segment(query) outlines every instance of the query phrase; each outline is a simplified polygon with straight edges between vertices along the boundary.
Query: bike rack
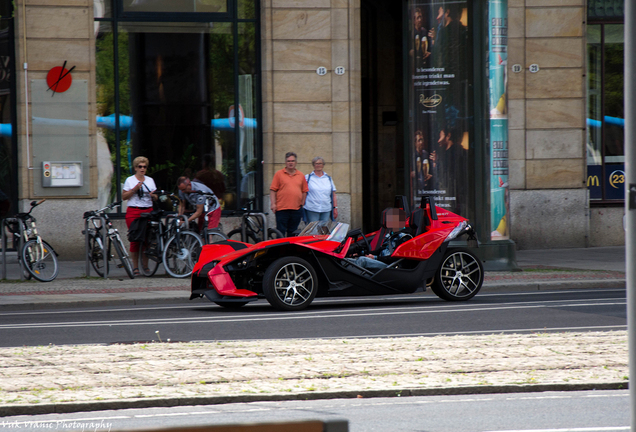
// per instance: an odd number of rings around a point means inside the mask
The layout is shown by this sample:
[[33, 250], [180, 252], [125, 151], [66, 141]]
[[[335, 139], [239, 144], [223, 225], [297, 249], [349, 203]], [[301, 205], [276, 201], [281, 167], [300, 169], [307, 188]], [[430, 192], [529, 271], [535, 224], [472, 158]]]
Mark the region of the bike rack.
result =
[[[24, 228], [21, 220], [17, 218], [5, 218], [2, 222], [2, 232], [1, 236], [2, 246], [2, 279], [5, 280], [6, 279], [7, 271], [6, 265], [7, 265], [6, 255], [7, 243], [6, 233], [6, 229], [9, 228], [9, 224], [14, 223], [18, 225], [19, 229], [19, 237], [18, 244], [16, 248], [18, 255], [21, 252], [24, 241], [23, 236], [24, 232]], [[20, 280], [24, 282], [24, 271], [25, 269], [23, 261], [18, 256], [18, 261], [20, 265]], [[9, 230], [13, 233], [11, 229]]]
[[[93, 219], [99, 219], [101, 228], [102, 244], [104, 248], [103, 253], [105, 254], [104, 258], [105, 262], [111, 258], [105, 255], [108, 253], [107, 243], [106, 241], [108, 237], [107, 228], [106, 222], [104, 217], [91, 216], [90, 218], [85, 219], [85, 225], [84, 229], [85, 237], [85, 257], [86, 273], [86, 277], [90, 277], [90, 270], [91, 266], [89, 256], [89, 222]], [[105, 267], [103, 278], [106, 279], [108, 278], [108, 273]]]
[[266, 213], [260, 212], [247, 212], [242, 215], [242, 222], [241, 226], [242, 232], [241, 231], [242, 240], [244, 243], [248, 242], [247, 235], [247, 225], [246, 221], [248, 217], [253, 216], [261, 219], [262, 223], [263, 231], [263, 241], [268, 240], [268, 229], [267, 222]]

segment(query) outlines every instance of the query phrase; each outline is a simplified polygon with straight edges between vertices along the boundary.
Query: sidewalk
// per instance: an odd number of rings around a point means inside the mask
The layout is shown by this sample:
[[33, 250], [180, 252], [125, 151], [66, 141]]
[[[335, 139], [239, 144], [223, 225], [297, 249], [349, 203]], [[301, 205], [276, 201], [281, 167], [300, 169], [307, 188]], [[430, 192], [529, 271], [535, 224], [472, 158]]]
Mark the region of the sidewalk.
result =
[[[112, 268], [108, 279], [98, 278], [91, 267], [91, 277], [87, 278], [85, 261], [61, 261], [59, 275], [53, 282], [19, 281], [19, 269], [15, 255], [9, 255], [7, 261], [7, 280], [0, 281], [0, 311], [74, 307], [83, 306], [126, 305], [189, 302], [190, 279], [174, 279], [166, 275], [161, 265], [156, 275], [150, 278], [140, 276], [131, 281], [122, 269]], [[585, 288], [612, 288], [625, 286], [625, 247], [605, 247], [597, 248], [537, 250], [517, 251], [517, 262], [522, 272], [486, 272], [482, 292], [528, 291]]]

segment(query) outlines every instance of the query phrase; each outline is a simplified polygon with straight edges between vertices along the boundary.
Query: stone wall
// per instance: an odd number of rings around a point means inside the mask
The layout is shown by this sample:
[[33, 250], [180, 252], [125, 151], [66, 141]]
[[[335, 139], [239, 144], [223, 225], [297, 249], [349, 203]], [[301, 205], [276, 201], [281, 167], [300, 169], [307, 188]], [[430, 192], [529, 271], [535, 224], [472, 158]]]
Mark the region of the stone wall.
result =
[[[579, 247], [588, 245], [588, 204], [585, 182], [586, 165], [585, 152], [586, 103], [585, 94], [585, 0], [509, 0], [509, 51], [508, 64], [510, 184], [511, 188], [512, 238], [520, 248]], [[519, 63], [523, 68], [521, 73], [511, 73], [511, 66]], [[535, 63], [540, 70], [533, 74], [528, 68]]]
[[[298, 169], [306, 174], [312, 171], [311, 159], [316, 156], [324, 156], [326, 163], [325, 171], [332, 175], [341, 202], [341, 194], [350, 196], [350, 206], [340, 209], [340, 220], [359, 226], [362, 221], [362, 189], [360, 110], [360, 0], [263, 0], [261, 4], [262, 46], [264, 193], [269, 195], [269, 187], [275, 171], [284, 167], [284, 154], [291, 150], [298, 154]], [[333, 70], [340, 65], [346, 69], [344, 75], [336, 75]], [[319, 67], [327, 68], [327, 75], [321, 76], [316, 72]]]
[[[15, 0], [16, 30], [16, 75], [17, 97], [19, 164], [19, 195], [21, 199], [33, 198], [33, 173], [32, 164], [33, 150], [31, 146], [27, 149], [25, 100], [31, 101], [33, 97], [25, 98], [25, 75], [22, 66], [25, 62], [28, 66], [26, 80], [30, 90], [30, 81], [46, 79], [47, 71], [56, 66], [61, 66], [66, 60], [68, 69], [71, 65], [75, 66], [72, 75], [74, 80], [86, 80], [88, 84], [88, 107], [89, 129], [88, 143], [90, 167], [83, 173], [90, 181], [90, 195], [94, 198], [97, 194], [96, 144], [95, 69], [95, 44], [93, 18], [93, 0]], [[29, 134], [33, 133], [29, 125]], [[31, 112], [29, 105], [29, 117]]]
[[[75, 65], [72, 74], [73, 80], [85, 80], [88, 84], [87, 96], [89, 134], [86, 138], [89, 155], [89, 166], [84, 169], [85, 180], [90, 183], [89, 199], [69, 199], [65, 197], [48, 197], [46, 203], [34, 210], [41, 236], [51, 244], [60, 255], [60, 259], [82, 259], [84, 252], [82, 215], [84, 211], [99, 208], [96, 198], [98, 185], [97, 154], [95, 91], [95, 44], [92, 0], [15, 0], [16, 32], [16, 72], [18, 135], [18, 160], [19, 208], [28, 210], [30, 201], [37, 198], [34, 193], [34, 175], [40, 175], [41, 171], [33, 169], [34, 154], [31, 123], [32, 99], [31, 80], [45, 80], [49, 69], [67, 62], [67, 69]], [[28, 113], [29, 119], [27, 132], [27, 112], [25, 104], [29, 100]], [[22, 67], [25, 62], [28, 66], [26, 76]], [[28, 99], [25, 94], [25, 79], [28, 86]], [[64, 155], [60, 153], [60, 159], [64, 161]]]

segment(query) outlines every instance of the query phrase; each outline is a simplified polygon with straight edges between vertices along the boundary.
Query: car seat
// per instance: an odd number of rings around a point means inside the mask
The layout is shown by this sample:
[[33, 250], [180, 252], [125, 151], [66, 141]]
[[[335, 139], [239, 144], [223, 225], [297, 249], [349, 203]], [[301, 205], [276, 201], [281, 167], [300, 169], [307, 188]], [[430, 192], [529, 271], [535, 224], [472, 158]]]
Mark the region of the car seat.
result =
[[396, 208], [400, 208], [404, 210], [406, 218], [410, 218], [411, 214], [409, 203], [406, 196], [402, 195], [396, 195], [394, 201], [394, 207]]
[[371, 240], [369, 245], [371, 254], [376, 254], [381, 249], [384, 239], [386, 235], [390, 230], [387, 226], [387, 215], [395, 212], [396, 210], [402, 213], [403, 218], [404, 216], [404, 210], [400, 208], [387, 208], [382, 212], [381, 223], [381, 227], [374, 236]]

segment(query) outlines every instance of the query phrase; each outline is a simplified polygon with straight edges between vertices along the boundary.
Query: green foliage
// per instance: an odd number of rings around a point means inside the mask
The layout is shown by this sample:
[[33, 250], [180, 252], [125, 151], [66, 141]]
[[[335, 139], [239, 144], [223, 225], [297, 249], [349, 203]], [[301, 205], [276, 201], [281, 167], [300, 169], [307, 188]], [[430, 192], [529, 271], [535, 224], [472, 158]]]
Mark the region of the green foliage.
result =
[[[96, 72], [97, 94], [97, 108], [98, 114], [103, 116], [115, 113], [115, 91], [114, 68], [114, 57], [113, 32], [106, 32], [98, 34], [96, 42]], [[130, 88], [129, 81], [130, 77], [128, 53], [128, 33], [123, 32], [118, 34], [119, 88], [119, 94], [120, 114], [131, 115], [130, 100]]]

